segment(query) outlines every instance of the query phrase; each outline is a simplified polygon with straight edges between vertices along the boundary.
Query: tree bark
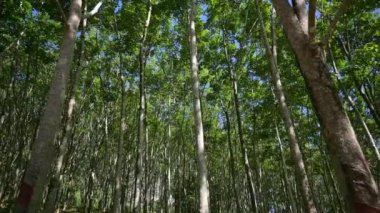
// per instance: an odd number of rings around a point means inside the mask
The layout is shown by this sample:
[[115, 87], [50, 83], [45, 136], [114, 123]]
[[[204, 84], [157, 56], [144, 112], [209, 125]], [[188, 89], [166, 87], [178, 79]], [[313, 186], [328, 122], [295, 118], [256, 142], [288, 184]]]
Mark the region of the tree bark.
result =
[[39, 125], [37, 137], [33, 145], [32, 150], [31, 157], [29, 161], [20, 187], [20, 191], [15, 209], [15, 212], [23, 212], [27, 211], [31, 213], [39, 211], [42, 203], [42, 197], [47, 180], [47, 176], [51, 169], [51, 163], [54, 156], [54, 141], [56, 133], [59, 128], [68, 79], [69, 74], [74, 52], [76, 34], [81, 18], [81, 10], [82, 0], [73, 0], [71, 4], [70, 14], [65, 27], [65, 31], [62, 44], [60, 50], [60, 56], [55, 71], [55, 75], [51, 85], [46, 106]]
[[265, 29], [264, 23], [258, 0], [256, 0], [256, 4], [259, 16], [260, 26], [261, 24], [262, 37], [264, 41], [265, 48], [270, 62], [271, 72], [271, 76], [275, 91], [275, 96], [278, 103], [283, 121], [285, 125], [288, 136], [289, 141], [292, 155], [295, 165], [295, 172], [297, 179], [299, 183], [302, 196], [304, 202], [304, 206], [307, 212], [315, 213], [317, 210], [314, 201], [311, 188], [306, 171], [305, 166], [299, 144], [295, 129], [289, 108], [286, 102], [285, 92], [283, 88], [277, 63], [277, 52], [275, 31], [274, 24], [274, 18], [272, 15], [272, 50], [270, 45], [266, 34]]
[[279, 15], [286, 33], [289, 41], [295, 53], [301, 68], [301, 72], [304, 78], [309, 91], [314, 108], [322, 127], [323, 135], [327, 144], [332, 159], [336, 165], [336, 171], [347, 206], [347, 211], [366, 212], [375, 211], [380, 211], [380, 196], [378, 188], [371, 173], [367, 162], [359, 145], [356, 135], [339, 99], [332, 80], [321, 49], [317, 44], [309, 42], [308, 34], [304, 32], [295, 13], [286, 1], [278, 0], [274, 0], [273, 3], [276, 10]]
[[208, 180], [207, 178], [208, 174], [206, 160], [205, 146], [203, 128], [201, 107], [199, 87], [198, 69], [197, 50], [196, 33], [195, 28], [196, 8], [196, 0], [191, 0], [190, 23], [190, 55], [192, 78], [193, 102], [194, 117], [196, 132], [197, 153], [198, 161], [198, 170], [199, 186], [200, 204], [199, 209], [200, 213], [209, 213], [209, 191]]

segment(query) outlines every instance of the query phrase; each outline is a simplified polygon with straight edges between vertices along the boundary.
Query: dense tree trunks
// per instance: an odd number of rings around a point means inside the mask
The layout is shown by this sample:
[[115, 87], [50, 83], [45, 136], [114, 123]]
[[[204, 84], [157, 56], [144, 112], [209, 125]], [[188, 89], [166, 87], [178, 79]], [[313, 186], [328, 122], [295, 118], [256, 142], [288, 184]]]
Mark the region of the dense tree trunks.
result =
[[[367, 125], [362, 116], [355, 103], [347, 91], [345, 87], [339, 78], [340, 74], [340, 73], [337, 67], [336, 66], [335, 60], [330, 47], [329, 50], [329, 51], [332, 62], [332, 67], [334, 71], [334, 72], [338, 77], [338, 84], [342, 91], [343, 91], [345, 98], [349, 104], [350, 104], [353, 109], [363, 128], [366, 134], [369, 141], [371, 147], [372, 147], [375, 154], [379, 161], [380, 159], [380, 154], [375, 141]], [[375, 121], [376, 121], [375, 115], [374, 117]]]
[[[29, 101], [22, 101], [25, 99], [29, 99], [30, 90], [28, 92], [30, 71], [31, 56], [24, 60], [20, 55], [20, 50], [19, 39], [17, 39], [17, 44], [15, 47], [15, 53], [11, 56], [15, 62], [12, 66], [10, 84], [5, 86], [6, 88], [0, 90], [0, 96], [1, 100], [5, 100], [0, 104], [0, 141], [2, 142], [0, 146], [0, 170], [5, 172], [0, 177], [0, 182], [9, 184], [2, 184], [0, 187], [0, 203], [15, 198], [17, 191], [17, 186], [20, 182], [21, 170], [13, 168], [22, 168], [24, 164], [23, 153], [29, 147], [27, 146], [32, 140], [29, 134], [35, 130], [31, 131], [29, 129], [34, 129], [36, 125], [31, 125], [31, 120], [30, 118], [31, 110], [28, 110]], [[17, 90], [17, 75], [22, 69], [26, 69], [26, 80]], [[7, 146], [7, 141], [13, 141], [9, 143], [15, 146]], [[28, 64], [23, 66], [22, 67], [23, 62]], [[11, 171], [14, 170], [11, 174], [6, 171]], [[1, 75], [3, 71], [1, 69]]]
[[[338, 185], [367, 187], [357, 163], [358, 152], [351, 152], [353, 142], [346, 143], [345, 133], [353, 130], [341, 124], [347, 121], [342, 113], [334, 111], [339, 106], [345, 110], [355, 131], [370, 171], [379, 187], [380, 178], [379, 145], [380, 131], [379, 127], [380, 79], [377, 58], [379, 48], [376, 33], [379, 23], [374, 0], [364, 4], [350, 0], [334, 1], [300, 0], [279, 1], [229, 0], [196, 1], [156, 0], [108, 1], [100, 11], [101, 15], [90, 21], [94, 12], [86, 11], [85, 4], [94, 5], [99, 1], [82, 1], [81, 20], [90, 20], [85, 31], [79, 23], [77, 32], [70, 35], [76, 37], [72, 67], [66, 77], [65, 99], [62, 103], [58, 127], [39, 128], [49, 97], [49, 93], [58, 59], [65, 27], [70, 15], [71, 0], [38, 1], [34, 0], [0, 0], [1, 9], [0, 28], [0, 212], [13, 212], [26, 172], [29, 158], [36, 159], [32, 146], [48, 148], [41, 151], [38, 163], [50, 164], [50, 173], [43, 172], [39, 165], [35, 178], [42, 202], [39, 207], [16, 208], [16, 212], [134, 212], [138, 213], [151, 212], [278, 212], [301, 213], [310, 211], [308, 196], [313, 199], [316, 212], [354, 212]], [[281, 17], [293, 16], [295, 27], [288, 29], [288, 35], [297, 36], [291, 44], [273, 12], [272, 2], [281, 6], [276, 9], [287, 10]], [[34, 143], [46, 128], [56, 136], [43, 146]], [[300, 67], [305, 75], [309, 75], [308, 84], [315, 97], [312, 104]], [[335, 173], [334, 162], [340, 167], [342, 162], [350, 162], [339, 175]], [[312, 108], [321, 106], [326, 105], [318, 119]], [[326, 52], [313, 54], [314, 46], [328, 48]], [[330, 140], [324, 140], [321, 125], [330, 136]], [[355, 180], [343, 177], [353, 171]], [[348, 1], [353, 7], [337, 8]], [[37, 184], [42, 173], [46, 184]], [[324, 57], [328, 57], [329, 69], [322, 68], [326, 63]], [[336, 123], [322, 126], [320, 120]], [[337, 137], [343, 144], [332, 147], [335, 142]], [[324, 71], [333, 75], [332, 84]], [[345, 23], [339, 24], [339, 13]], [[294, 53], [303, 58], [299, 63]], [[302, 45], [296, 52], [292, 46]], [[311, 81], [310, 73], [317, 73]], [[199, 138], [203, 139], [203, 144], [197, 144]], [[334, 153], [335, 157], [330, 157], [329, 150]], [[353, 197], [356, 192], [347, 190]], [[24, 199], [25, 189], [19, 199]], [[331, 89], [335, 83], [338, 90]]]
[[289, 201], [289, 207], [290, 211], [288, 212], [297, 212], [296, 203], [295, 203], [293, 194], [290, 183], [290, 179], [289, 179], [286, 167], [286, 165], [284, 153], [281, 139], [277, 125], [276, 126], [276, 137], [279, 145], [281, 158], [281, 162], [283, 177], [285, 178], [283, 178], [285, 182], [284, 185], [286, 192], [287, 198]]
[[[354, 72], [353, 71], [352, 76], [357, 92], [364, 101], [369, 109], [374, 120], [379, 128], [380, 128], [380, 108], [379, 101], [376, 101], [376, 100], [371, 94], [368, 90], [367, 85], [360, 82], [356, 73]], [[342, 37], [340, 36], [339, 35], [339, 39], [341, 46], [342, 51], [345, 53], [346, 57], [349, 62], [352, 62], [353, 56], [353, 54], [350, 48], [349, 42], [344, 42]], [[334, 63], [335, 61], [334, 57], [333, 57], [331, 49], [329, 47], [329, 51], [332, 58], [333, 64], [333, 68], [334, 68], [336, 72], [337, 70]], [[348, 43], [348, 45], [345, 44]]]
[[304, 206], [307, 212], [311, 212], [313, 213], [317, 212], [312, 193], [311, 185], [310, 185], [302, 155], [299, 145], [299, 142], [295, 131], [295, 127], [293, 121], [289, 108], [286, 102], [286, 98], [285, 94], [280, 77], [280, 72], [278, 68], [277, 61], [277, 51], [275, 31], [275, 24], [273, 20], [274, 17], [272, 15], [272, 47], [270, 46], [269, 41], [266, 34], [265, 29], [263, 18], [261, 12], [260, 6], [257, 0], [256, 0], [256, 4], [259, 16], [260, 26], [261, 24], [262, 38], [263, 38], [265, 47], [270, 63], [271, 76], [274, 87], [275, 92], [275, 96], [279, 106], [281, 115], [287, 132], [291, 150], [292, 155], [295, 165], [295, 173], [298, 181], [300, 185], [301, 194], [304, 201]]
[[323, 135], [327, 144], [330, 154], [336, 166], [336, 171], [347, 205], [347, 210], [359, 212], [372, 211], [380, 211], [380, 196], [378, 188], [369, 169], [367, 162], [360, 147], [354, 131], [334, 88], [322, 51], [317, 44], [309, 42], [307, 31], [303, 30], [300, 24], [299, 19], [287, 2], [279, 0], [274, 0], [273, 3], [276, 10], [280, 17], [289, 41], [296, 55], [301, 68], [302, 74], [309, 90], [312, 102], [319, 120], [323, 129]]
[[363, 99], [367, 105], [378, 127], [380, 128], [380, 108], [377, 106], [375, 106], [375, 102], [371, 96], [372, 95], [369, 95], [366, 89], [366, 85], [361, 85], [356, 77], [354, 75], [355, 84], [359, 93], [359, 94]]
[[347, 94], [345, 94], [346, 97], [348, 101], [353, 109], [355, 113], [357, 118], [359, 119], [360, 123], [362, 126], [366, 134], [369, 141], [371, 147], [372, 147], [375, 154], [378, 160], [380, 160], [380, 154], [378, 149], [376, 145], [376, 143], [363, 118], [359, 111], [355, 105], [355, 104], [351, 97]]
[[203, 128], [201, 107], [199, 87], [200, 81], [199, 83], [198, 72], [197, 46], [195, 25], [196, 13], [197, 7], [196, 0], [191, 0], [190, 19], [190, 57], [192, 77], [193, 106], [196, 135], [197, 150], [198, 166], [199, 190], [200, 201], [199, 202], [199, 211], [202, 213], [209, 213], [209, 196], [208, 173], [206, 159], [205, 146]]
[[42, 197], [47, 181], [47, 176], [51, 169], [51, 162], [54, 156], [54, 141], [56, 133], [59, 128], [67, 84], [75, 46], [76, 32], [80, 22], [82, 0], [73, 0], [71, 5], [70, 14], [65, 27], [65, 31], [60, 51], [60, 56], [56, 66], [55, 75], [50, 88], [46, 106], [39, 125], [37, 137], [33, 145], [32, 150], [31, 157], [29, 161], [20, 187], [20, 191], [15, 210], [17, 212], [22, 212], [27, 211], [31, 213], [34, 212], [38, 212], [42, 203]]
[[335, 207], [340, 211], [338, 212], [343, 212], [344, 210], [344, 205], [342, 202], [341, 196], [339, 192], [338, 187], [336, 183], [336, 179], [334, 178], [333, 173], [330, 166], [330, 163], [327, 158], [329, 157], [327, 156], [326, 155], [324, 148], [323, 150], [321, 143], [318, 147], [320, 151], [324, 156], [325, 154], [324, 163], [326, 172], [328, 172], [327, 177], [329, 178], [330, 184], [333, 190], [334, 198], [334, 203], [336, 203]]

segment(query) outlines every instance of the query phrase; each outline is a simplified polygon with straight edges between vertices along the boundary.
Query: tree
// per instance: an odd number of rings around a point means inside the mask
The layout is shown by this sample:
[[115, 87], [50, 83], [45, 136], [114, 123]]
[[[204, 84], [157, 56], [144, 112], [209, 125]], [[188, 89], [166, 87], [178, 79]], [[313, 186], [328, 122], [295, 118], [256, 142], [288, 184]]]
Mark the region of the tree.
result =
[[[300, 12], [295, 22], [311, 20], [304, 26], [319, 26], [307, 33], [307, 39], [301, 41], [305, 54], [297, 54], [289, 40], [297, 31], [288, 30], [288, 35], [277, 25], [283, 16], [275, 17], [270, 2], [217, 0], [203, 1], [153, 0], [105, 1], [100, 15], [90, 19], [92, 12], [86, 12], [86, 5], [97, 4], [95, 0], [83, 1], [81, 20], [77, 33], [70, 32], [71, 46], [78, 37], [73, 53], [72, 67], [65, 71], [65, 91], [53, 97], [63, 106], [53, 115], [59, 126], [45, 125], [49, 97], [49, 90], [57, 87], [50, 82], [59, 74], [52, 72], [57, 65], [60, 49], [67, 48], [60, 44], [74, 0], [42, 1], [23, 0], [19, 1], [0, 1], [0, 184], [0, 212], [11, 212], [15, 207], [20, 190], [20, 183], [31, 174], [29, 159], [47, 164], [37, 174], [46, 178], [39, 190], [44, 212], [196, 212], [306, 212], [315, 209], [319, 212], [346, 212], [343, 191], [339, 191], [338, 184], [344, 183], [334, 171], [333, 162], [340, 166], [339, 160], [349, 152], [350, 163], [354, 163], [358, 153], [348, 150], [345, 142], [341, 149], [322, 136], [321, 125], [330, 135], [343, 132], [337, 127], [348, 120], [339, 112], [332, 117], [325, 116], [327, 110], [337, 110], [337, 104], [330, 105], [328, 91], [332, 90], [343, 101], [340, 105], [350, 120], [364, 157], [376, 184], [380, 181], [378, 153], [380, 134], [376, 101], [380, 96], [379, 49], [377, 34], [380, 24], [377, 0], [353, 2], [340, 8], [341, 1], [316, 1], [307, 1], [309, 10], [303, 10], [302, 1], [296, 0], [297, 7], [283, 10]], [[309, 49], [321, 40], [325, 50], [322, 66], [332, 65], [327, 71], [335, 77], [325, 82], [327, 74], [316, 75], [316, 80], [306, 84], [301, 72], [311, 60], [313, 69], [303, 73], [310, 75], [316, 70]], [[318, 87], [314, 95], [332, 109], [314, 110], [307, 87], [329, 81], [328, 87]], [[35, 154], [43, 131], [54, 132], [42, 153]], [[325, 119], [336, 119], [335, 125], [325, 126]], [[42, 211], [41, 203], [33, 208]], [[281, 81], [281, 85], [273, 83], [273, 79]], [[149, 12], [149, 26], [145, 28]], [[350, 173], [350, 164], [344, 172]]]
[[197, 50], [197, 43], [196, 38], [195, 23], [196, 13], [197, 7], [196, 0], [192, 0], [191, 2], [189, 18], [190, 23], [189, 24], [190, 38], [189, 36], [190, 46], [190, 55], [192, 83], [193, 103], [193, 109], [196, 133], [197, 152], [198, 164], [199, 191], [200, 196], [199, 211], [202, 213], [209, 213], [209, 191], [208, 180], [207, 178], [208, 174], [206, 160], [205, 146], [203, 129], [202, 116], [199, 87], [198, 69]]
[[[146, 42], [148, 30], [150, 24], [152, 8], [152, 3], [149, 1], [147, 17], [145, 21], [140, 44], [139, 53], [139, 77], [140, 81], [139, 86], [140, 95], [139, 116], [139, 129], [138, 136], [139, 134], [138, 147], [138, 157], [136, 163], [136, 171], [135, 196], [135, 211], [140, 211], [141, 199], [142, 184], [141, 179], [142, 175], [143, 167], [146, 163], [144, 158], [147, 144], [146, 109], [146, 88], [145, 81], [146, 75], [145, 77], [146, 55]], [[144, 200], [147, 194], [144, 194]], [[144, 212], [145, 210], [145, 202], [144, 204]]]
[[314, 203], [312, 192], [306, 171], [305, 165], [303, 159], [293, 121], [289, 108], [286, 102], [286, 98], [280, 77], [280, 74], [277, 63], [277, 45], [275, 31], [275, 27], [274, 18], [272, 15], [272, 47], [270, 46], [269, 41], [266, 34], [265, 27], [260, 7], [258, 0], [256, 0], [256, 5], [259, 16], [260, 25], [265, 48], [267, 54], [270, 62], [270, 68], [271, 76], [275, 92], [275, 96], [278, 103], [283, 121], [285, 125], [289, 140], [293, 158], [295, 163], [295, 167], [296, 175], [300, 184], [301, 191], [304, 201], [304, 205], [308, 213], [309, 212], [318, 212]]
[[[330, 154], [336, 164], [336, 174], [338, 175], [342, 190], [347, 202], [347, 209], [353, 209], [358, 212], [380, 209], [380, 195], [378, 189], [358, 142], [356, 135], [339, 99], [330, 76], [328, 68], [324, 59], [323, 50], [314, 40], [315, 20], [315, 5], [311, 4], [309, 12], [309, 22], [307, 17], [305, 1], [301, 0], [293, 1], [293, 8], [286, 2], [277, 0], [272, 2], [280, 17], [281, 21], [290, 43], [297, 57], [305, 81], [310, 93], [311, 99], [323, 129], [323, 134], [328, 146]], [[349, 2], [343, 1], [341, 6], [345, 8]]]
[[43, 199], [43, 194], [47, 180], [47, 176], [51, 169], [51, 162], [54, 157], [53, 143], [60, 124], [61, 115], [63, 107], [70, 69], [74, 53], [76, 34], [81, 18], [81, 12], [82, 0], [74, 0], [71, 5], [70, 14], [66, 23], [64, 36], [60, 51], [60, 57], [57, 63], [55, 71], [55, 75], [51, 85], [46, 106], [38, 128], [38, 132], [36, 140], [33, 145], [31, 156], [20, 187], [20, 191], [15, 211], [20, 212], [28, 211], [29, 212], [38, 212], [41, 206]]

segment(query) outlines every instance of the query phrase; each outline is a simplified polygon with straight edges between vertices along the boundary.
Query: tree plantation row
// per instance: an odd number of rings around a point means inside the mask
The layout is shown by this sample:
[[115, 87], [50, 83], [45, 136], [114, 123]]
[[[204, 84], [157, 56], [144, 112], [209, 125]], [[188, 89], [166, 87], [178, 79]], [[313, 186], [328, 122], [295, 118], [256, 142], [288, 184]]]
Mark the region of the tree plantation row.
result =
[[263, 212], [315, 213], [319, 212], [380, 213], [380, 47], [380, 2], [376, 0], [290, 0], [104, 0], [58, 0], [52, 1], [0, 0], [0, 212], [32, 213], [75, 212], [177, 212]]

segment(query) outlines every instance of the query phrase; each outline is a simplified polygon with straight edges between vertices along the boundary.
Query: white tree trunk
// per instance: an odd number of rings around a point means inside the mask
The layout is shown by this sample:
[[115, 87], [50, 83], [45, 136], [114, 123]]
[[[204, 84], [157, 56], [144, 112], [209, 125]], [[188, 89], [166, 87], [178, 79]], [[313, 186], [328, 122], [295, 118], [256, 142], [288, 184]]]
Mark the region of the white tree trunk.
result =
[[43, 194], [47, 180], [47, 176], [51, 169], [51, 163], [54, 157], [54, 141], [56, 133], [59, 128], [68, 80], [71, 65], [74, 53], [76, 34], [81, 18], [81, 12], [82, 0], [73, 0], [71, 4], [70, 14], [65, 27], [65, 31], [62, 44], [60, 50], [60, 56], [55, 71], [54, 79], [53, 79], [48, 96], [47, 103], [39, 125], [37, 137], [32, 148], [31, 157], [29, 161], [21, 184], [20, 191], [15, 210], [15, 212], [24, 212], [26, 211], [30, 213], [38, 212], [40, 210], [43, 199]]
[[196, 130], [197, 153], [198, 157], [198, 170], [199, 182], [200, 192], [199, 190], [200, 198], [200, 207], [199, 211], [202, 213], [209, 213], [209, 191], [208, 182], [207, 178], [208, 174], [206, 162], [205, 146], [202, 119], [201, 107], [199, 87], [198, 69], [197, 52], [196, 33], [195, 29], [196, 7], [196, 0], [192, 0], [191, 4], [190, 19], [190, 55], [192, 78], [193, 102], [194, 117]]

